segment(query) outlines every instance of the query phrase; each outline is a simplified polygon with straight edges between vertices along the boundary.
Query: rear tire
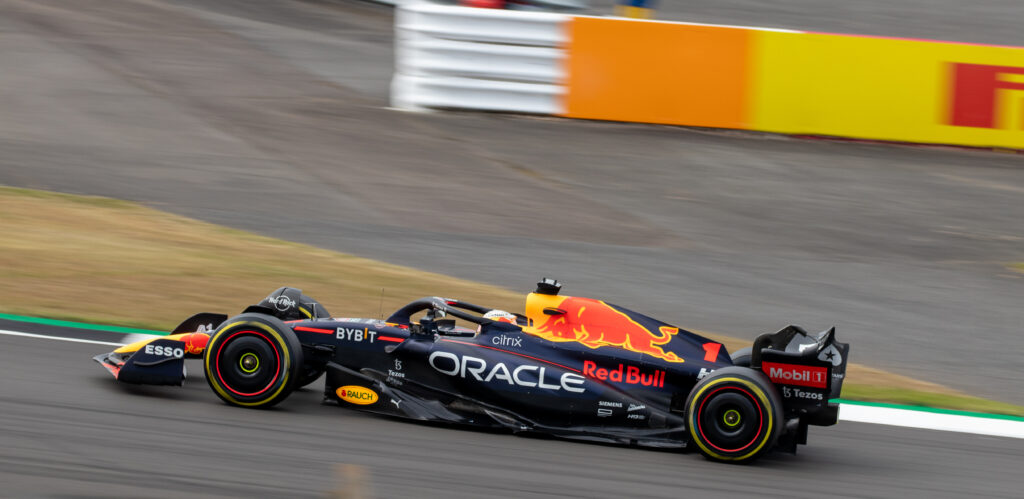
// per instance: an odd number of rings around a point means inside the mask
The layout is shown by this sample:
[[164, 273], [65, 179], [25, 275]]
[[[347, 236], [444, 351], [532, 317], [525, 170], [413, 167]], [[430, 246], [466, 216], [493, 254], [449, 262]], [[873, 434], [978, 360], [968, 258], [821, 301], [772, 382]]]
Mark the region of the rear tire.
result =
[[747, 367], [751, 366], [752, 347], [745, 347], [734, 352], [731, 356], [732, 361], [733, 365]]
[[750, 462], [774, 447], [783, 426], [781, 398], [776, 388], [764, 374], [748, 368], [732, 366], [715, 370], [712, 374], [699, 381], [688, 397], [686, 404], [686, 418], [689, 435], [702, 454], [709, 460], [738, 463]]
[[204, 363], [207, 380], [214, 392], [228, 404], [253, 408], [263, 408], [273, 406], [288, 397], [300, 375], [303, 362], [301, 345], [291, 329], [276, 318], [261, 314], [251, 313], [240, 315], [227, 320], [211, 336], [204, 354]]

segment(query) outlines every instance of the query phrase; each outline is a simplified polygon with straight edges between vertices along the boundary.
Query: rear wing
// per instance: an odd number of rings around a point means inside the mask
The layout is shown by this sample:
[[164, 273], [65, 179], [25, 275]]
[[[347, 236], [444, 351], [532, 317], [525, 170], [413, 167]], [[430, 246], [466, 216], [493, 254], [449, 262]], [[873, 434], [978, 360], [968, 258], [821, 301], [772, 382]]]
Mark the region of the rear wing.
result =
[[797, 326], [791, 325], [775, 333], [761, 335], [754, 342], [751, 354], [751, 368], [764, 372], [778, 388], [782, 396], [784, 409], [787, 419], [798, 416], [804, 423], [825, 426], [835, 424], [838, 417], [838, 405], [829, 403], [830, 399], [838, 398], [844, 381], [850, 345], [835, 340], [835, 327], [814, 336]]

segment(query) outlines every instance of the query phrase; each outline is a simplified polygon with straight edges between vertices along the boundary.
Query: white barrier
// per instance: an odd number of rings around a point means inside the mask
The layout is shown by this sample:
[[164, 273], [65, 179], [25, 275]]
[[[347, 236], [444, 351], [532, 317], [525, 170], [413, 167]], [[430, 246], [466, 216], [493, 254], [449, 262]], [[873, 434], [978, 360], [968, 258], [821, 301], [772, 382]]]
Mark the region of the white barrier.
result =
[[422, 2], [407, 2], [397, 8], [395, 16], [396, 38], [396, 70], [392, 82], [392, 106], [399, 109], [456, 108], [546, 114], [562, 113], [564, 88], [567, 34], [563, 30], [569, 16], [561, 14], [484, 9], [440, 5]]

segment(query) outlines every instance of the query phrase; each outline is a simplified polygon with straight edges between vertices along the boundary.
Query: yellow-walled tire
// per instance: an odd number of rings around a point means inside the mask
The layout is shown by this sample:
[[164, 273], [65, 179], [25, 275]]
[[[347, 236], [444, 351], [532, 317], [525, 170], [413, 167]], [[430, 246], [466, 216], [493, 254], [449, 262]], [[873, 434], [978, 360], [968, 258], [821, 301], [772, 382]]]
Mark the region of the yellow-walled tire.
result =
[[211, 336], [204, 353], [204, 364], [207, 381], [215, 393], [228, 404], [253, 408], [263, 408], [273, 406], [289, 396], [299, 378], [303, 362], [301, 345], [292, 330], [276, 318], [261, 314], [251, 313], [240, 315], [227, 320]]
[[697, 383], [689, 395], [685, 406], [687, 427], [692, 442], [704, 456], [711, 460], [736, 463], [750, 462], [773, 448], [783, 428], [781, 399], [777, 389], [764, 374], [749, 368], [732, 366], [718, 369]]
[[318, 368], [310, 365], [306, 365], [302, 369], [297, 379], [294, 389], [302, 388], [316, 381], [322, 377], [326, 368]]

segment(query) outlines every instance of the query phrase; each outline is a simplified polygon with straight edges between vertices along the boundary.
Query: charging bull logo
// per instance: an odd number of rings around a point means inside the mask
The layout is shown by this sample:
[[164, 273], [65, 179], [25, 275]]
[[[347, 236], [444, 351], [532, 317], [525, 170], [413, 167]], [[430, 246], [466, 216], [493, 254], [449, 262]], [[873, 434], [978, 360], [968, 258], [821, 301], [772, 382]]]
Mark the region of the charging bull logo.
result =
[[184, 343], [184, 348], [187, 353], [195, 355], [202, 354], [206, 346], [210, 335], [200, 332], [183, 335], [179, 340]]
[[674, 352], [666, 352], [661, 346], [667, 344], [677, 332], [677, 328], [662, 326], [656, 334], [634, 320], [625, 313], [600, 300], [576, 297], [561, 297], [531, 294], [527, 304], [527, 315], [539, 326], [524, 328], [524, 331], [551, 341], [562, 342], [577, 342], [594, 349], [604, 346], [613, 346], [659, 358], [671, 362], [684, 362]]

